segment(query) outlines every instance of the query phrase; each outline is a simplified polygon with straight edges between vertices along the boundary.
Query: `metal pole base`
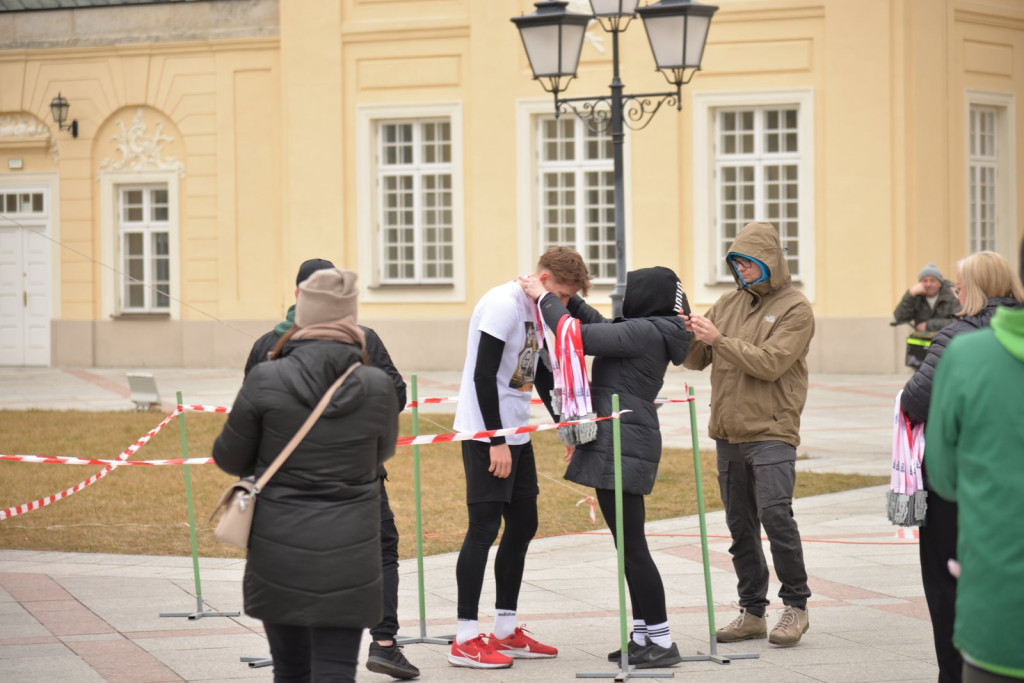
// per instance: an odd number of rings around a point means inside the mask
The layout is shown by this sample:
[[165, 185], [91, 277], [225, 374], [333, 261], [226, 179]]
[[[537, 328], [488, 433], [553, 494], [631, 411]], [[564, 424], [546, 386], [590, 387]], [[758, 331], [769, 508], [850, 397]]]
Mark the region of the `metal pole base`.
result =
[[186, 612], [164, 613], [160, 613], [158, 617], [186, 617], [190, 620], [197, 620], [206, 617], [239, 617], [241, 612], [199, 611], [195, 612]]
[[709, 640], [709, 645], [710, 653], [705, 653], [698, 651], [697, 655], [685, 656], [681, 657], [683, 662], [705, 661], [712, 661], [719, 664], [725, 665], [730, 663], [734, 659], [759, 659], [760, 653], [737, 653], [721, 654], [717, 652], [717, 639], [713, 634]]
[[455, 637], [453, 634], [448, 636], [430, 637], [421, 636], [415, 637], [411, 637], [395, 636], [395, 642], [397, 645], [420, 644], [420, 643], [431, 644], [451, 645]]
[[627, 671], [611, 672], [577, 673], [575, 678], [610, 678], [619, 681], [625, 681], [632, 678], [673, 678], [675, 673], [669, 672], [665, 673], [649, 672], [636, 672], [634, 666], [629, 666]]
[[252, 657], [244, 656], [240, 658], [240, 662], [247, 663], [250, 668], [260, 668], [270, 666], [273, 664], [272, 658], [266, 657]]

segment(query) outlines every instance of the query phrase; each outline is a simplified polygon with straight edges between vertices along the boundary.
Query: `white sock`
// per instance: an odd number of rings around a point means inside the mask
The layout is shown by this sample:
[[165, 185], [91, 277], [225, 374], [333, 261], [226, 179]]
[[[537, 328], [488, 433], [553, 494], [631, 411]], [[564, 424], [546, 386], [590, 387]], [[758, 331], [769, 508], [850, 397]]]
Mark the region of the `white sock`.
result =
[[493, 635], [500, 639], [506, 638], [514, 633], [516, 628], [516, 610], [497, 609], [495, 613]]
[[672, 643], [668, 621], [662, 623], [649, 625], [647, 627], [647, 636], [652, 642], [664, 648], [669, 648]]
[[459, 644], [463, 644], [475, 638], [480, 635], [478, 620], [462, 619], [458, 619], [456, 641]]
[[632, 640], [637, 644], [643, 646], [647, 645], [646, 639], [648, 630], [648, 628], [645, 621], [641, 619], [633, 619], [633, 627]]

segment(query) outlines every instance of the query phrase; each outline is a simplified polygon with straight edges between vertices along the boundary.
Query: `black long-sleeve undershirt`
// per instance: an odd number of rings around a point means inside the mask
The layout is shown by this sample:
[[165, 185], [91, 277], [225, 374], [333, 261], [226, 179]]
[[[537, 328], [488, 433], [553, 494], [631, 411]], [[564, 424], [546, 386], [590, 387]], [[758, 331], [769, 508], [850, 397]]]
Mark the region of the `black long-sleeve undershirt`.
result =
[[[503, 428], [500, 409], [497, 375], [506, 342], [481, 331], [473, 377], [479, 409], [486, 429], [494, 430]], [[552, 419], [557, 420], [551, 406], [551, 391], [554, 382], [551, 372], [544, 362], [538, 362], [535, 375], [535, 382], [538, 392]], [[505, 436], [490, 437], [490, 445], [500, 445], [506, 443]]]

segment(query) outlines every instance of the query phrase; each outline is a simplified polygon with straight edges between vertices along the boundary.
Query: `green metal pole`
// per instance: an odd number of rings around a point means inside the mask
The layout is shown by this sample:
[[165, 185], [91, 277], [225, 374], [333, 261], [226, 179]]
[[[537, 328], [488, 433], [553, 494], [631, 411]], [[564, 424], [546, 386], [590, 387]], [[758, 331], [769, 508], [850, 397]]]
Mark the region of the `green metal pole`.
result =
[[[189, 465], [184, 465], [184, 471], [188, 517], [190, 533], [194, 575], [197, 603], [197, 613], [202, 613], [203, 609], [199, 566], [198, 557], [196, 528], [194, 514], [193, 498]], [[179, 422], [182, 457], [188, 459], [188, 453], [187, 436], [184, 411], [178, 417]], [[176, 395], [178, 407], [183, 405], [182, 392], [178, 391]]]
[[695, 396], [693, 387], [689, 387], [689, 405], [696, 490], [697, 494], [699, 522], [706, 595], [709, 629], [713, 644], [716, 631], [714, 614], [709, 559], [709, 555], [705, 515], [705, 505], [703, 491], [697, 420], [695, 404]]
[[[426, 638], [424, 572], [421, 498], [421, 476], [419, 446], [413, 444], [414, 486], [416, 533], [417, 567], [420, 626], [420, 638]], [[412, 429], [414, 437], [419, 435], [418, 402], [417, 375], [413, 374], [411, 378], [412, 412]]]
[[625, 579], [624, 574], [625, 569], [624, 550], [622, 481], [620, 419], [617, 414], [619, 410], [619, 394], [612, 394], [612, 412], [617, 415], [612, 419], [613, 437], [614, 466], [615, 504], [616, 536], [620, 626], [621, 666], [624, 673], [628, 671], [628, 647], [627, 642], [628, 634], [626, 608]]

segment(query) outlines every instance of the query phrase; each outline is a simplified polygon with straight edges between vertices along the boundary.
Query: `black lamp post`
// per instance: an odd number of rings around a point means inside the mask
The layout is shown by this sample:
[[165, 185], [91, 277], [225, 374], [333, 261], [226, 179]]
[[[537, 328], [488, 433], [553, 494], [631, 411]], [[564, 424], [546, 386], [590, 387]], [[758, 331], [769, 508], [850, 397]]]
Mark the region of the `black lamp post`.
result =
[[[626, 275], [624, 221], [623, 158], [624, 125], [636, 130], [643, 129], [666, 101], [681, 110], [681, 89], [700, 67], [711, 19], [718, 7], [688, 0], [661, 0], [638, 10], [638, 0], [590, 0], [592, 15], [566, 12], [567, 1], [559, 0], [540, 0], [532, 14], [511, 18], [519, 30], [534, 76], [555, 99], [555, 115], [570, 110], [594, 130], [610, 133], [613, 144], [615, 210], [616, 284], [611, 296], [614, 316], [620, 315]], [[643, 20], [657, 68], [676, 89], [669, 92], [625, 94], [619, 74], [619, 36], [638, 13]], [[586, 26], [592, 18], [598, 20], [603, 29], [612, 34], [612, 60], [613, 72], [609, 96], [567, 98], [559, 97], [576, 74]]]
[[59, 93], [50, 103], [51, 114], [54, 120], [58, 125], [58, 130], [70, 130], [74, 139], [78, 137], [78, 125], [77, 120], [72, 120], [70, 124], [64, 125], [69, 113], [70, 106], [66, 98]]

